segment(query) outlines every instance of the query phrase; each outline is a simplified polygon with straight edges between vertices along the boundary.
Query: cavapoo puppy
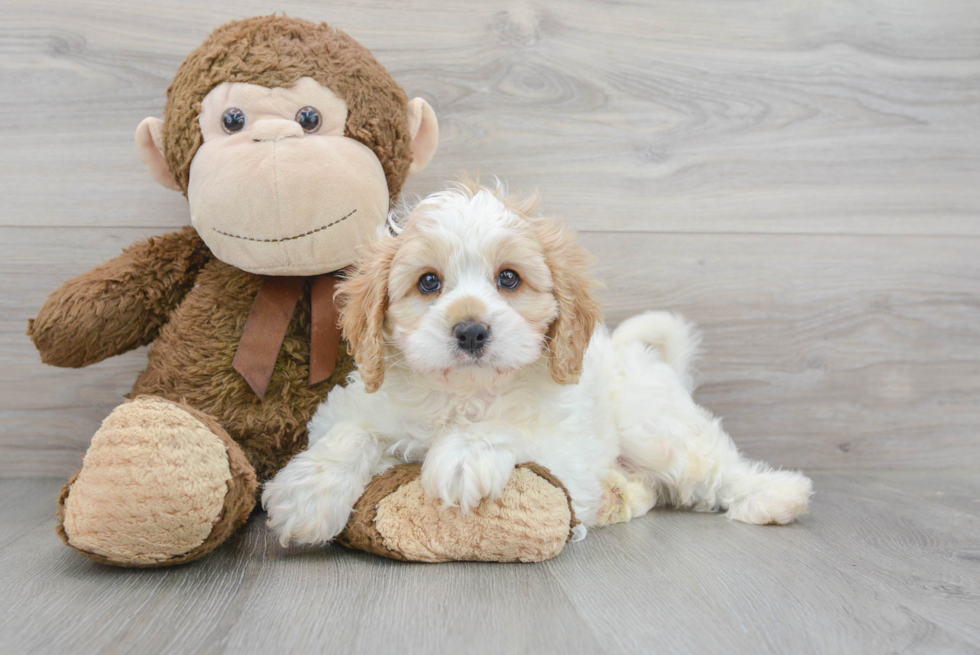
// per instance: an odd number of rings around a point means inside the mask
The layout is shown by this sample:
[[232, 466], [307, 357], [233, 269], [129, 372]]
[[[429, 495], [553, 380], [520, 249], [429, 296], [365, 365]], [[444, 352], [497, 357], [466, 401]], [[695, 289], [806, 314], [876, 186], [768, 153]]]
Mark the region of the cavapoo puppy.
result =
[[602, 325], [589, 271], [590, 256], [557, 221], [536, 216], [534, 201], [506, 197], [505, 192], [464, 183], [424, 199], [406, 215], [391, 215], [389, 228], [340, 288], [342, 327], [359, 367], [347, 386], [334, 388], [309, 425], [309, 446], [266, 484], [262, 498], [271, 526], [283, 542], [327, 542], [343, 531], [353, 507], [372, 477], [402, 462], [422, 462], [421, 484], [427, 493], [466, 513], [487, 497], [498, 498], [516, 464], [534, 461], [548, 468], [569, 491], [582, 538], [587, 528], [641, 515], [656, 505], [725, 512], [729, 518], [754, 524], [789, 523], [807, 509], [812, 483], [799, 472], [777, 470], [742, 457], [717, 419], [693, 402], [690, 363], [700, 341], [693, 327], [675, 315], [654, 311], [628, 319], [610, 334]]

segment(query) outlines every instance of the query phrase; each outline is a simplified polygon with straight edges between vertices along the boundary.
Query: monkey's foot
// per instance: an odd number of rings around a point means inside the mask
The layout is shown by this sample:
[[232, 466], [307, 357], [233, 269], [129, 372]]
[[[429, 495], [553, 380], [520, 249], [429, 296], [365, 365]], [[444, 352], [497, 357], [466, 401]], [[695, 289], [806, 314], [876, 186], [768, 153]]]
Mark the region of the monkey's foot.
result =
[[238, 446], [212, 418], [190, 407], [152, 396], [142, 396], [118, 407], [107, 417], [93, 439], [80, 470], [64, 487], [59, 500], [59, 534], [66, 543], [93, 560], [124, 567], [160, 567], [192, 561], [213, 550], [247, 519], [255, 503], [257, 487], [255, 473]]
[[399, 560], [423, 562], [467, 561], [532, 562], [548, 560], [560, 553], [577, 523], [566, 489], [548, 470], [535, 464], [525, 464], [516, 467], [499, 500], [484, 499], [474, 510], [465, 514], [455, 507], [443, 508], [439, 500], [425, 494], [420, 483], [421, 465], [401, 465], [375, 478], [355, 506], [349, 523], [337, 540], [345, 546]]

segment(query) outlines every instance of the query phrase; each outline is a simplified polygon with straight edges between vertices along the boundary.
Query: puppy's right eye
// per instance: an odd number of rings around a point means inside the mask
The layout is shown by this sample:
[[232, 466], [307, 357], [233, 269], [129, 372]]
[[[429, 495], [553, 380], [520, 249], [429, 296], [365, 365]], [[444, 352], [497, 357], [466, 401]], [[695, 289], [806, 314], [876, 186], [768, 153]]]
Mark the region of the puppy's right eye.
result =
[[229, 108], [222, 114], [222, 127], [227, 134], [237, 133], [242, 130], [246, 121], [244, 112], [237, 108]]
[[418, 283], [419, 290], [424, 294], [431, 294], [441, 290], [441, 282], [438, 276], [434, 273], [426, 273], [421, 276]]

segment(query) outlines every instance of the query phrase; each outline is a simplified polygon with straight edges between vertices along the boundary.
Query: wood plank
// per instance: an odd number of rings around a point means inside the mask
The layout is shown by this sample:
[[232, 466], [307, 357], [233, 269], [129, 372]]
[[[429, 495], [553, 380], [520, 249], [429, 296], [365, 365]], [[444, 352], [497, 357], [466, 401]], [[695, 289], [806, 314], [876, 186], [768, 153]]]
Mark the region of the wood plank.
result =
[[[340, 25], [372, 49], [410, 93], [428, 98], [440, 116], [442, 144], [431, 166], [407, 191], [429, 193], [461, 169], [499, 175], [517, 187], [542, 189], [546, 208], [579, 229], [674, 232], [740, 232], [980, 235], [980, 197], [975, 191], [980, 149], [980, 5], [970, 0], [922, 4], [842, 1], [813, 5], [792, 1], [601, 3], [550, 0], [459, 7], [449, 3], [377, 3], [373, 6], [287, 2], [288, 13]], [[6, 155], [0, 163], [0, 225], [176, 227], [187, 222], [186, 201], [156, 186], [141, 168], [131, 134], [143, 116], [161, 114], [167, 86], [183, 57], [224, 20], [272, 10], [262, 1], [222, 7], [181, 0], [161, 6], [112, 0], [92, 5], [63, 0], [5, 3], [0, 68], [8, 92], [0, 102], [0, 134]], [[54, 109], [58, 120], [41, 120], [25, 107]]]
[[[338, 549], [292, 549], [285, 555], [279, 547], [273, 547], [238, 618], [237, 627], [269, 622], [271, 607], [274, 619], [268, 631], [232, 630], [227, 643], [228, 652], [314, 652], [327, 643], [340, 646], [343, 650], [369, 653], [448, 652], [454, 648], [464, 652], [536, 653], [562, 651], [593, 653], [608, 652], [584, 625], [579, 614], [568, 601], [554, 576], [543, 566], [454, 563], [436, 566], [386, 561]], [[410, 616], [411, 630], [378, 628], [378, 624], [400, 624]]]
[[[946, 476], [935, 471], [913, 470], [906, 471], [898, 479], [891, 471], [879, 471], [867, 470], [861, 472], [862, 480], [869, 484], [887, 487], [895, 499], [911, 496], [919, 498], [927, 498], [931, 502], [980, 517], [980, 489], [976, 478], [965, 478], [959, 475]], [[959, 555], [964, 559], [980, 561], [980, 549], [965, 550]]]
[[[973, 653], [980, 652], [980, 636], [975, 619], [980, 593], [979, 560], [966, 557], [980, 538], [980, 517], [936, 502], [933, 489], [906, 488], [907, 471], [875, 473], [816, 473], [812, 513], [790, 527], [760, 527], [734, 523], [714, 515], [659, 510], [630, 523], [592, 531], [584, 542], [570, 544], [557, 559], [538, 565], [447, 564], [417, 565], [387, 561], [335, 547], [283, 549], [256, 516], [238, 536], [200, 563], [166, 570], [119, 570], [92, 563], [62, 545], [53, 532], [52, 515], [31, 510], [44, 524], [30, 528], [15, 517], [25, 513], [13, 503], [0, 504], [0, 524], [15, 526], [21, 533], [0, 551], [0, 604], [5, 648], [12, 652], [141, 653], [236, 653], [332, 651], [356, 653], [489, 653], [493, 652], [644, 653], [653, 651], [703, 653]], [[980, 470], [958, 469], [942, 473], [912, 472], [934, 487], [980, 496]], [[46, 499], [53, 504], [60, 480], [0, 480], [0, 495]]]
[[[913, 591], [901, 608], [921, 617], [980, 649], [980, 622], [975, 621], [980, 607], [980, 553], [977, 549], [980, 517], [938, 504], [931, 497], [927, 506], [920, 505], [917, 492], [896, 493], [894, 488], [904, 486], [900, 477], [889, 476], [882, 482], [871, 483], [861, 474], [856, 473], [835, 479], [825, 498], [823, 518], [831, 525], [821, 532], [822, 550], [829, 554], [849, 553], [855, 582], [873, 586], [887, 585], [901, 591]], [[934, 477], [950, 477], [961, 485], [968, 484], [975, 497], [980, 491], [980, 470], [969, 470], [959, 474], [943, 472]], [[848, 514], [860, 506], [863, 516], [858, 526]]]
[[[631, 652], [653, 644], [665, 652], [731, 652], [755, 647], [760, 652], [793, 653], [976, 652], [980, 644], [975, 619], [980, 583], [975, 562], [956, 557], [957, 550], [976, 543], [980, 519], [933, 505], [930, 498], [895, 498], [889, 489], [866, 486], [860, 474], [815, 474], [816, 493], [810, 515], [788, 528], [762, 528], [726, 521], [717, 516], [661, 511], [630, 523], [624, 531], [598, 530], [588, 537], [597, 551], [571, 548], [551, 563], [562, 586], [598, 637], [614, 651]], [[953, 477], [979, 492], [976, 470], [942, 474]], [[902, 473], [882, 473], [892, 484], [901, 485]]]
[[[700, 368], [703, 380], [697, 399], [725, 419], [727, 428], [748, 455], [789, 467], [824, 468], [980, 466], [977, 431], [980, 420], [980, 304], [980, 262], [977, 239], [845, 236], [671, 235], [588, 233], [581, 240], [597, 255], [610, 324], [650, 308], [676, 310], [697, 322], [705, 333], [705, 352]], [[153, 231], [139, 228], [104, 230], [62, 229], [56, 242], [44, 228], [1, 228], [0, 275], [18, 293], [0, 299], [0, 352], [6, 364], [0, 379], [9, 390], [0, 397], [0, 471], [7, 475], [66, 475], [73, 471], [97, 426], [128, 389], [146, 360], [140, 351], [78, 371], [44, 367], [23, 331], [47, 294], [66, 279], [117, 253], [120, 247]]]

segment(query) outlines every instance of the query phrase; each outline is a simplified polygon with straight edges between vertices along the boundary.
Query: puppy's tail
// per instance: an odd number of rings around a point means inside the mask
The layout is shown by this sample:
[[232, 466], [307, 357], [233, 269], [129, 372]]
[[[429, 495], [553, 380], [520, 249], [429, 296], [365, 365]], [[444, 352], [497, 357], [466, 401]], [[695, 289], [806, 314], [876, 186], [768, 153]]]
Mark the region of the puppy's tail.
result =
[[694, 383], [691, 365], [699, 353], [701, 335], [695, 326], [680, 316], [669, 312], [649, 311], [630, 318], [620, 324], [612, 334], [613, 347], [618, 348], [628, 343], [637, 342], [645, 343], [655, 348], [663, 361], [674, 369], [688, 390], [693, 391]]

